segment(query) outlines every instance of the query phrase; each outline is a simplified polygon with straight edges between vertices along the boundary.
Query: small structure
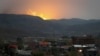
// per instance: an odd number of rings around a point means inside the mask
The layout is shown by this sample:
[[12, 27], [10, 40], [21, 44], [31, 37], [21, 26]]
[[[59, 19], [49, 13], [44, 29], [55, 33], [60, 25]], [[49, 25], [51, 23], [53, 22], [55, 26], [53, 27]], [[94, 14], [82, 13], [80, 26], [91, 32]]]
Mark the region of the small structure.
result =
[[82, 56], [86, 56], [93, 55], [91, 56], [95, 55], [94, 56], [97, 54], [97, 49], [95, 43], [95, 39], [91, 36], [84, 36], [86, 37], [83, 36], [81, 37], [72, 37], [73, 46], [77, 52], [77, 54]]

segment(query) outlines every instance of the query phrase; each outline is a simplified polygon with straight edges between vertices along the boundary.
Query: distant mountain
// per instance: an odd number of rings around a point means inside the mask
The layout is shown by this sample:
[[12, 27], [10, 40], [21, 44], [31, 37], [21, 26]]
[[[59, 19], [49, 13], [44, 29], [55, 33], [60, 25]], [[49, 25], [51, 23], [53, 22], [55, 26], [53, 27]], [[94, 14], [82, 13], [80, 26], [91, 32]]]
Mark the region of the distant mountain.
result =
[[100, 21], [98, 22], [93, 22], [85, 24], [78, 25], [68, 26], [70, 27], [66, 28], [68, 34], [69, 33], [72, 35], [82, 35], [87, 34], [98, 35], [99, 32], [100, 34]]
[[75, 18], [71, 18], [73, 19], [65, 19], [59, 20], [55, 20], [47, 21], [51, 23], [53, 27], [63, 34], [66, 35], [78, 35], [91, 34], [96, 34], [100, 33], [100, 20], [99, 19], [97, 20], [93, 19], [95, 20], [87, 20]]
[[6, 14], [0, 14], [0, 27], [2, 28], [9, 29], [13, 29], [20, 30], [25, 32], [30, 33], [31, 36], [47, 36], [53, 34], [53, 32], [58, 33], [56, 34], [60, 34], [50, 26], [49, 27], [49, 23], [46, 22], [41, 19], [40, 17], [36, 16], [22, 15]]
[[100, 22], [100, 20], [94, 20], [96, 19], [92, 20], [86, 20], [77, 18], [74, 18], [70, 19], [65, 19], [57, 20], [53, 20], [47, 21], [53, 23], [54, 24], [65, 25], [63, 26], [67, 25], [67, 26], [71, 25], [75, 25], [86, 24], [96, 22]]
[[[38, 37], [36, 36], [45, 37], [59, 36], [66, 35], [70, 36], [73, 35], [79, 35], [88, 34], [92, 34], [96, 35], [96, 34], [100, 33], [100, 20], [86, 20], [75, 18], [69, 19], [53, 20], [47, 21], [49, 20], [45, 21], [41, 19], [41, 18], [37, 16], [23, 15], [7, 14], [0, 14], [0, 30], [4, 30], [2, 31], [1, 32], [1, 36], [2, 34], [2, 32], [4, 32], [3, 34], [6, 34], [7, 36], [9, 35], [16, 36], [17, 33], [17, 36], [21, 36], [21, 35], [24, 36], [31, 36]], [[6, 33], [5, 29], [6, 30], [9, 32], [11, 31], [11, 32], [10, 34]], [[15, 34], [12, 33], [14, 30]], [[19, 35], [18, 34], [20, 32], [22, 33]]]

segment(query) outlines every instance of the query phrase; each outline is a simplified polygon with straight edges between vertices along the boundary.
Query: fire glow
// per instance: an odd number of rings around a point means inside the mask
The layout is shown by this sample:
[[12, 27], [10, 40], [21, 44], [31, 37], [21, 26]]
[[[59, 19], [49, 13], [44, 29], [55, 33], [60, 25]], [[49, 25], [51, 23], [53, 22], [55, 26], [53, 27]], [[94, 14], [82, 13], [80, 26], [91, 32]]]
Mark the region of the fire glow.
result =
[[28, 10], [27, 13], [28, 15], [37, 16], [41, 17], [43, 20], [51, 20], [51, 16], [48, 14], [41, 12], [30, 10]]

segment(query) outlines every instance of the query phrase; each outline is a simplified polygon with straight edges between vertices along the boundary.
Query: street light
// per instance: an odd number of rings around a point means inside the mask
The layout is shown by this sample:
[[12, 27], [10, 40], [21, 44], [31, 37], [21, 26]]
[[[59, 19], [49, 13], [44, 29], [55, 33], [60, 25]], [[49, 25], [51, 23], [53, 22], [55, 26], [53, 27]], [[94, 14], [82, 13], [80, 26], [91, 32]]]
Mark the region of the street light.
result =
[[81, 53], [81, 52], [84, 50], [80, 49], [77, 51]]

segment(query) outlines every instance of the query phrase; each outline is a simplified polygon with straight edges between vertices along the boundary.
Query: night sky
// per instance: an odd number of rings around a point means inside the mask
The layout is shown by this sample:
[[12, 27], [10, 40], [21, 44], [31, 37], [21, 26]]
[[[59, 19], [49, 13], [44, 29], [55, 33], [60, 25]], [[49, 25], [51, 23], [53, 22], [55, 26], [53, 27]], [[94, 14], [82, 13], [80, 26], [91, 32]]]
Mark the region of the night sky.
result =
[[[16, 14], [29, 14], [28, 11], [30, 10], [37, 13], [38, 16], [39, 16], [38, 14], [42, 14], [47, 18], [59, 19], [60, 18], [75, 18], [90, 19], [100, 19], [100, 0], [0, 0], [0, 13]], [[31, 16], [31, 11], [30, 14]]]

